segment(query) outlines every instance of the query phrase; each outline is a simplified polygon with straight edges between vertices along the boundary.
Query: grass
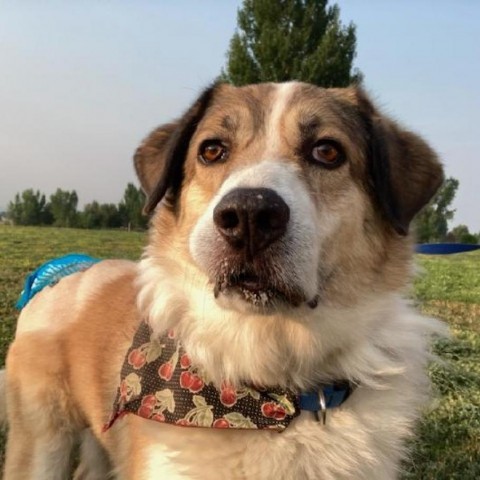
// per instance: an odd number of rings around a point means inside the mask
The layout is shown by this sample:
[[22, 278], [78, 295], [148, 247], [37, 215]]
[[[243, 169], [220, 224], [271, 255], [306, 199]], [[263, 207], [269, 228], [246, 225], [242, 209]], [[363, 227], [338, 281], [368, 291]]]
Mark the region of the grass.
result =
[[[418, 434], [412, 444], [410, 458], [404, 465], [403, 480], [472, 480], [480, 478], [480, 253], [470, 253], [445, 257], [419, 256], [418, 260], [423, 273], [416, 279], [414, 292], [420, 307], [426, 314], [441, 318], [449, 323], [452, 333], [452, 339], [436, 342], [435, 351], [445, 362], [432, 366], [430, 373], [437, 391], [437, 397], [434, 407], [427, 413], [418, 428]], [[67, 229], [0, 226], [0, 360], [3, 364], [7, 349], [13, 335], [17, 313], [14, 306], [27, 274], [48, 259], [70, 252], [86, 253], [102, 258], [121, 258], [138, 259], [146, 239], [143, 233], [116, 231], [91, 231]], [[3, 439], [0, 439], [0, 449], [3, 450]]]
[[444, 320], [449, 324], [452, 335], [452, 339], [436, 342], [435, 351], [444, 362], [431, 366], [430, 373], [438, 395], [434, 407], [425, 416], [418, 429], [418, 435], [414, 441], [410, 460], [405, 466], [404, 479], [441, 480], [471, 480], [480, 478], [480, 253], [472, 253], [442, 257], [420, 256], [418, 260], [423, 272], [415, 282], [415, 295], [419, 302], [424, 313]]
[[142, 253], [142, 249], [146, 239], [145, 233], [121, 231], [68, 229], [45, 227], [19, 227], [0, 225], [0, 362], [3, 366], [7, 348], [12, 338], [18, 313], [14, 308], [25, 279], [28, 274], [49, 259], [69, 253], [85, 253], [100, 258], [113, 258], [138, 259]]

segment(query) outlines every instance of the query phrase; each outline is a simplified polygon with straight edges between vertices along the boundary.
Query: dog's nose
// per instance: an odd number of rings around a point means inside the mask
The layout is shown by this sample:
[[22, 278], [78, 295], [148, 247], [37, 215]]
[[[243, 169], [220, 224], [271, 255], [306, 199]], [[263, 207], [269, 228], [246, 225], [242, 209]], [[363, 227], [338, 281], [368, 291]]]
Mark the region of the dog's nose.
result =
[[213, 214], [213, 218], [217, 229], [229, 244], [236, 250], [244, 250], [252, 257], [277, 240], [285, 233], [290, 216], [290, 209], [283, 199], [273, 190], [265, 188], [238, 188], [225, 195], [215, 208]]

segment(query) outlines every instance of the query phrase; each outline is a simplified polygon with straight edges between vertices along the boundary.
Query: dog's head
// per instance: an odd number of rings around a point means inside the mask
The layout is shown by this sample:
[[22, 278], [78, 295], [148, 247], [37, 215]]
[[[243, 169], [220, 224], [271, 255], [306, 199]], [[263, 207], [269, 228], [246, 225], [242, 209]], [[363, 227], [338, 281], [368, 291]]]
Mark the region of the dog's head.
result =
[[147, 197], [146, 212], [153, 213], [150, 255], [177, 262], [180, 278], [184, 269], [195, 271], [194, 277], [222, 308], [267, 313], [280, 310], [314, 309], [318, 303], [349, 305], [372, 293], [396, 291], [404, 287], [409, 274], [412, 247], [408, 227], [415, 215], [430, 199], [442, 182], [442, 169], [434, 153], [422, 139], [380, 114], [360, 88], [325, 89], [306, 84], [293, 82], [282, 84], [263, 84], [237, 88], [224, 84], [216, 85], [205, 91], [183, 117], [152, 132], [135, 153], [135, 167]]

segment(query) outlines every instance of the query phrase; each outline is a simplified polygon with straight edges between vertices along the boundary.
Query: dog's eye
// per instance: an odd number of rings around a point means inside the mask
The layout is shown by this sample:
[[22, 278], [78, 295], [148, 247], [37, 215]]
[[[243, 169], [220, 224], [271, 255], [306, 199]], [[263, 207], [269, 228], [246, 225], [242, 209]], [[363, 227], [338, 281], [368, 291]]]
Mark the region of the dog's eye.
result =
[[340, 165], [343, 161], [344, 157], [341, 147], [335, 141], [331, 140], [319, 140], [314, 146], [311, 153], [314, 162], [319, 163], [323, 166], [329, 168], [333, 168]]
[[219, 161], [225, 160], [228, 152], [227, 147], [219, 140], [206, 140], [200, 145], [198, 156], [199, 160], [208, 165]]

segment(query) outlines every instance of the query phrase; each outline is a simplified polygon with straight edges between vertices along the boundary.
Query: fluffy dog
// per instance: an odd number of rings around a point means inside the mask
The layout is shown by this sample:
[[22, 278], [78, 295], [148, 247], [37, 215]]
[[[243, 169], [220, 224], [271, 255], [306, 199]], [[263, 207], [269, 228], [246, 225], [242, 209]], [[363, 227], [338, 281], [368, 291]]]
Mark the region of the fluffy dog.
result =
[[[443, 180], [442, 168], [434, 153], [424, 141], [381, 114], [360, 88], [329, 89], [295, 82], [235, 87], [219, 83], [206, 90], [180, 119], [152, 132], [135, 153], [135, 170], [148, 197], [145, 210], [152, 214], [148, 246], [140, 263], [108, 260], [66, 278], [36, 295], [22, 312], [6, 364], [9, 430], [5, 479], [66, 479], [72, 445], [81, 436], [81, 462], [76, 479], [298, 479], [396, 479], [406, 440], [428, 397], [429, 383], [426, 370], [430, 334], [443, 330], [441, 324], [415, 313], [404, 298], [412, 275], [412, 240], [408, 226], [417, 212], [428, 202]], [[348, 381], [351, 395], [339, 406], [328, 410], [325, 423], [310, 411], [300, 411], [283, 432], [255, 429], [184, 427], [131, 414], [121, 416], [105, 431], [118, 390], [121, 367], [138, 326], [146, 321], [154, 341], [172, 330], [181, 341], [192, 366], [220, 392], [227, 384], [233, 392], [246, 387], [273, 388], [293, 392], [319, 392], [322, 385]], [[211, 416], [203, 417], [203, 426], [210, 426]]]

